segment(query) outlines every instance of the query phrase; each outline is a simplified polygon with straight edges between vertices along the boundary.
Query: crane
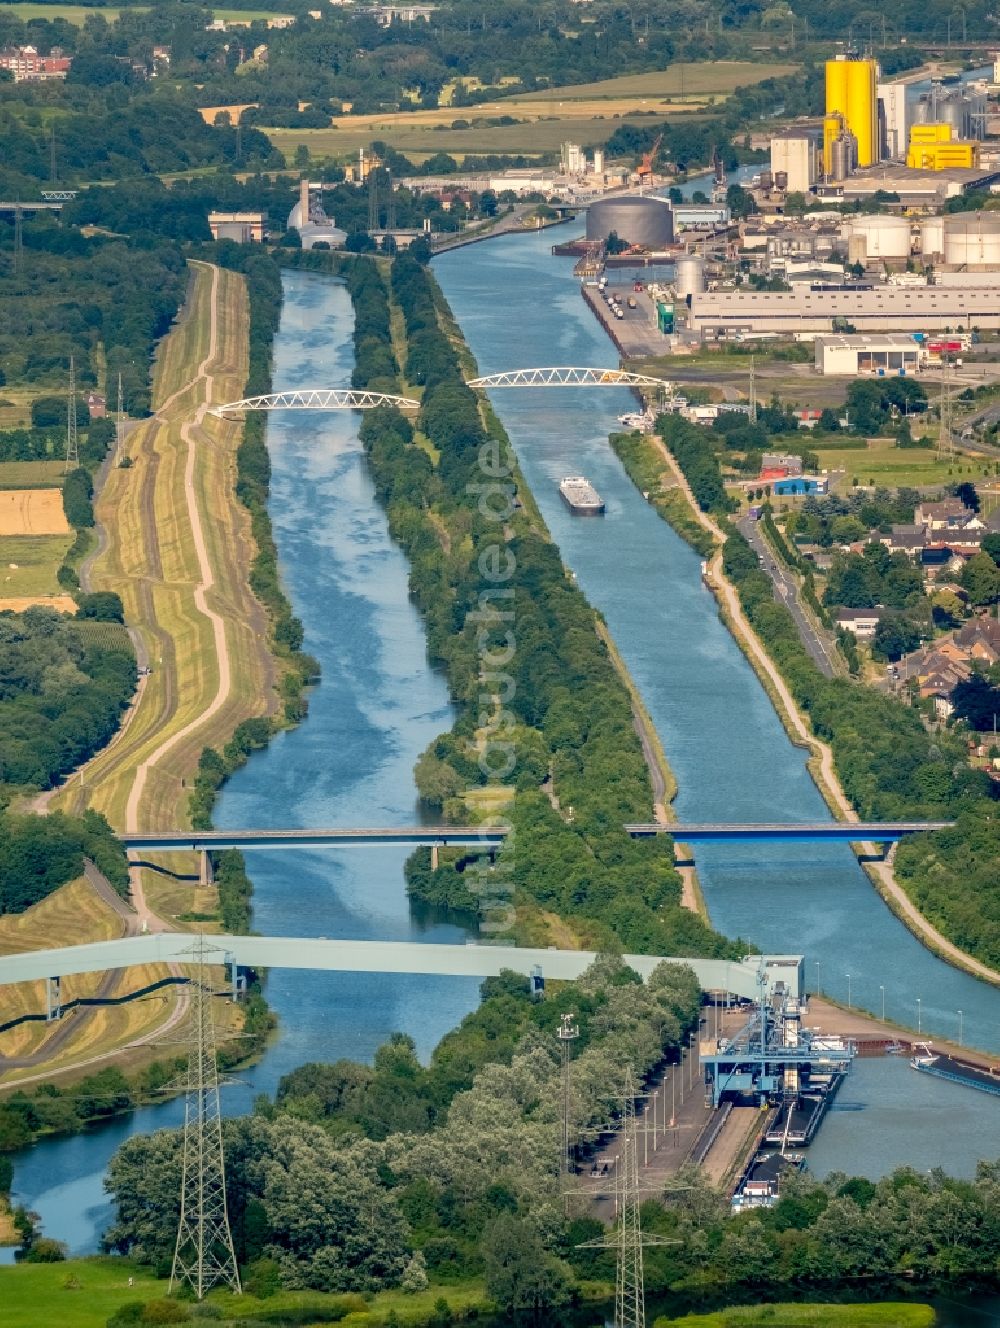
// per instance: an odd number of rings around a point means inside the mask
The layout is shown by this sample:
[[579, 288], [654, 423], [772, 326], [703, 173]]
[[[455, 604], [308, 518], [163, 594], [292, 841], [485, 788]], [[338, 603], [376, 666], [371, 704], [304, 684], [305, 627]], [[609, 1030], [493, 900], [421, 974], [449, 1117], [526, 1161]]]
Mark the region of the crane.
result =
[[664, 135], [660, 133], [655, 140], [650, 151], [643, 154], [641, 162], [637, 169], [637, 174], [642, 182], [651, 179], [653, 173], [652, 164], [657, 154]]

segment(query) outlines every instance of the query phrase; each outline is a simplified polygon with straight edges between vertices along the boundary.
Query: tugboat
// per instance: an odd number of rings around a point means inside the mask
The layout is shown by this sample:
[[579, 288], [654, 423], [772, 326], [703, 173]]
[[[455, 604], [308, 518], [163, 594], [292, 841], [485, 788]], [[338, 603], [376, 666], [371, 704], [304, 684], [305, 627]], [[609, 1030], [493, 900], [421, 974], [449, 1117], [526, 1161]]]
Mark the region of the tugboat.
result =
[[560, 495], [574, 514], [591, 516], [604, 514], [605, 510], [605, 503], [591, 483], [586, 478], [578, 476], [563, 477], [559, 485]]

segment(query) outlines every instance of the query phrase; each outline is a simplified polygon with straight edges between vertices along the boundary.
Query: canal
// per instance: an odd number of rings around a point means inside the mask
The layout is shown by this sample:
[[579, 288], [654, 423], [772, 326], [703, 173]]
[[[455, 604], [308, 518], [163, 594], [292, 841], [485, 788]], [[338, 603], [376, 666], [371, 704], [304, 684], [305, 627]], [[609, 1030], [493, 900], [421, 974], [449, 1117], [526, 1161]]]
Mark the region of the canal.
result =
[[[306, 720], [249, 761], [225, 789], [214, 818], [220, 827], [411, 823], [418, 813], [411, 768], [427, 741], [451, 723], [446, 685], [427, 668], [422, 625], [407, 596], [407, 563], [391, 542], [359, 448], [357, 416], [296, 413], [267, 420], [273, 470], [271, 509], [286, 585], [324, 674]], [[790, 744], [757, 680], [718, 617], [714, 601], [701, 584], [698, 558], [652, 511], [626, 478], [606, 441], [617, 415], [634, 404], [626, 394], [606, 389], [496, 394], [496, 404], [565, 561], [610, 626], [654, 718], [680, 783], [679, 815], [702, 820], [814, 819], [825, 812], [798, 750]], [[885, 984], [888, 1016], [910, 1024], [920, 995], [926, 1029], [953, 1034], [957, 1009], [964, 1010], [966, 1040], [996, 1050], [1000, 995], [935, 960], [886, 910], [845, 846], [703, 845], [697, 861], [715, 926], [770, 950], [805, 953], [824, 990], [843, 998], [850, 972], [854, 1002], [873, 1009]], [[434, 267], [484, 372], [529, 364], [615, 364], [614, 350], [581, 299], [569, 262], [550, 257], [550, 234], [501, 238], [441, 256]], [[309, 1059], [367, 1058], [393, 1030], [411, 1033], [422, 1056], [476, 1003], [476, 982], [443, 978], [273, 972], [267, 996], [280, 1021], [280, 1033], [261, 1061], [224, 1092], [227, 1113], [247, 1111], [257, 1093], [272, 1093], [281, 1074]], [[413, 915], [404, 892], [401, 849], [253, 853], [254, 927], [262, 933], [464, 942], [461, 928]], [[922, 1109], [930, 1088], [895, 1060], [858, 1074], [844, 1093], [846, 1107], [825, 1125], [838, 1144], [818, 1168], [879, 1174], [902, 1162], [971, 1174], [976, 1157], [1000, 1154], [996, 1100], [956, 1088]], [[108, 1159], [123, 1137], [179, 1123], [180, 1103], [151, 1107], [88, 1134], [43, 1142], [15, 1158], [15, 1200], [41, 1213], [45, 1232], [80, 1253], [94, 1250], [110, 1215], [101, 1184]], [[275, 386], [336, 385], [350, 381], [352, 316], [344, 288], [321, 276], [288, 272], [274, 371]], [[557, 480], [572, 472], [590, 476], [609, 503], [604, 521], [574, 522], [558, 499]]]

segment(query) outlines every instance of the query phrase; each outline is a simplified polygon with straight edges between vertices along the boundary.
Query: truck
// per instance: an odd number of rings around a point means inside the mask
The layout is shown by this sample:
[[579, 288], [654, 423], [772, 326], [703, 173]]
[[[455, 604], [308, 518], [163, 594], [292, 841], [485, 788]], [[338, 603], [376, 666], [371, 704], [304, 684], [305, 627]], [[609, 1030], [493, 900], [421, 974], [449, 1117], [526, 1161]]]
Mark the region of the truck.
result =
[[630, 295], [627, 302], [630, 309], [635, 309], [637, 306], [637, 302], [634, 295]]

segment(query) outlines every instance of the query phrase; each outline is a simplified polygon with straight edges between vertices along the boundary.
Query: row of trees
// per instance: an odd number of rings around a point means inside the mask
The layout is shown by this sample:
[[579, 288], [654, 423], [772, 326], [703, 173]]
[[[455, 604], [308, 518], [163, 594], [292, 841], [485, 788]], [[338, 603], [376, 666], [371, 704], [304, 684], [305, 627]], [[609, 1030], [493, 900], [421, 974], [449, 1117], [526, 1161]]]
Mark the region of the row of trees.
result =
[[104, 818], [94, 811], [88, 811], [78, 818], [56, 813], [45, 817], [0, 813], [0, 914], [21, 913], [63, 885], [82, 875], [85, 857], [93, 861], [124, 898], [128, 885], [128, 872], [124, 851]]

